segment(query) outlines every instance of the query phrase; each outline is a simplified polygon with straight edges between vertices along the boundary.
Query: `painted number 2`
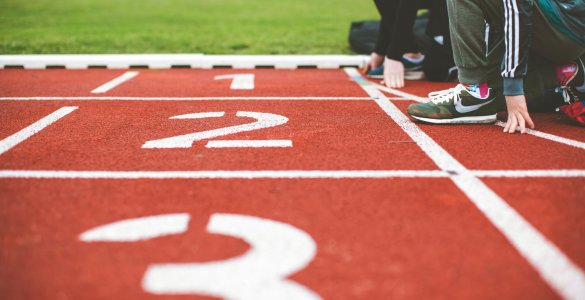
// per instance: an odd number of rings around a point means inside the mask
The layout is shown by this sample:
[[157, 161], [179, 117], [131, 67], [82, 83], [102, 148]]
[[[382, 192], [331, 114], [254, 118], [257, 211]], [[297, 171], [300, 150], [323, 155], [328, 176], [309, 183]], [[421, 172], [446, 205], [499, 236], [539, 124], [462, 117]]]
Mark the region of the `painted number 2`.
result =
[[[316, 244], [308, 234], [301, 230], [288, 224], [255, 217], [232, 214], [213, 214], [207, 226], [208, 232], [244, 239], [252, 248], [244, 255], [222, 261], [202, 263], [176, 263], [154, 264], [147, 269], [142, 281], [143, 289], [150, 293], [164, 295], [201, 295], [243, 300], [252, 299], [262, 300], [275, 299], [321, 299], [318, 295], [306, 287], [285, 278], [306, 267], [316, 254]], [[80, 240], [84, 242], [131, 242], [150, 239], [167, 235], [183, 233], [187, 231], [190, 214], [170, 214], [119, 221], [94, 228], [81, 234]]]
[[[288, 122], [288, 118], [281, 115], [267, 113], [240, 111], [236, 113], [236, 117], [245, 117], [257, 120], [251, 123], [198, 132], [177, 136], [155, 140], [147, 141], [141, 148], [191, 148], [194, 142], [205, 140], [237, 133], [246, 132], [278, 126]], [[292, 147], [292, 140], [215, 140], [207, 142], [206, 148], [241, 148], [280, 147]], [[196, 119], [217, 118], [225, 116], [225, 112], [203, 112], [201, 113], [196, 113], [180, 115], [171, 117], [170, 119]]]

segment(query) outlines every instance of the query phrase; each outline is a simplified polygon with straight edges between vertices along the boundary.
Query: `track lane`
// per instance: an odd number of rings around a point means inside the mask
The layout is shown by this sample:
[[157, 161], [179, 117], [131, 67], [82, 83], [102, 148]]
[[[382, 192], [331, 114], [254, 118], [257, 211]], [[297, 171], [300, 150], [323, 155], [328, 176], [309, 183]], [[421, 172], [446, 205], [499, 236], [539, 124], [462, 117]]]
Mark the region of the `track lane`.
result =
[[[569, 118], [562, 113], [531, 113], [531, 116], [536, 125], [535, 130], [543, 132], [585, 143], [585, 128], [577, 125], [570, 122]], [[506, 122], [503, 119], [502, 122]]]
[[[479, 179], [471, 174], [469, 170], [408, 118], [404, 111], [402, 111], [380, 92], [380, 88], [365, 80], [355, 69], [346, 67], [345, 71], [351, 79], [361, 86], [364, 90], [396, 124], [400, 126], [442, 170], [455, 173], [451, 180], [509, 241], [514, 248], [520, 252], [550, 286], [562, 297], [568, 299], [580, 299], [585, 291], [585, 273], [577, 266], [555, 245], [544, 236]], [[403, 92], [389, 90], [387, 91], [401, 96], [408, 96]]]
[[107, 82], [108, 82], [126, 72], [125, 70], [108, 70], [104, 69], [82, 70], [62, 70], [58, 69], [44, 70], [27, 70], [5, 69], [0, 71], [0, 97], [33, 96], [80, 96], [91, 95], [91, 91]]
[[[436, 208], [437, 202], [460, 201], [455, 199], [462, 198], [461, 202], [466, 202], [465, 198], [445, 179], [423, 179], [419, 180], [387, 179], [382, 181], [386, 190], [377, 193], [377, 184], [361, 184], [362, 180], [334, 180], [334, 187], [330, 189], [331, 184], [321, 186], [319, 182], [328, 182], [324, 180], [292, 180], [292, 184], [303, 183], [285, 190], [302, 198], [314, 201], [296, 213], [296, 201], [290, 200], [284, 201], [289, 205], [286, 209], [281, 207], [271, 210], [267, 208], [257, 209], [262, 206], [259, 201], [249, 200], [263, 193], [278, 194], [280, 190], [267, 186], [252, 184], [247, 180], [225, 181], [225, 195], [213, 201], [202, 201], [201, 205], [211, 213], [211, 208], [227, 206], [233, 212], [240, 213], [245, 212], [258, 213], [275, 218], [284, 216], [287, 221], [296, 225], [302, 219], [300, 226], [307, 229], [309, 225], [318, 228], [324, 227], [320, 221], [329, 221], [332, 227], [326, 233], [336, 236], [351, 230], [357, 224], [368, 222], [376, 225], [373, 234], [360, 226], [361, 234], [351, 235], [355, 241], [343, 243], [345, 248], [339, 246], [338, 240], [345, 238], [344, 235], [334, 239], [326, 239], [329, 250], [349, 249], [319, 266], [325, 266], [318, 275], [308, 269], [292, 277], [311, 287], [316, 286], [315, 290], [326, 295], [330, 293], [338, 298], [347, 296], [334, 294], [340, 287], [333, 284], [333, 278], [346, 282], [351, 289], [351, 295], [366, 299], [390, 295], [399, 299], [428, 298], [439, 293], [444, 293], [444, 286], [466, 286], [462, 290], [452, 291], [452, 298], [481, 298], [487, 296], [512, 299], [526, 297], [516, 289], [520, 287], [526, 291], [531, 291], [530, 298], [552, 298], [556, 297], [541, 281], [531, 268], [517, 262], [515, 256], [508, 254], [510, 249], [500, 246], [499, 242], [487, 241], [471, 235], [483, 234], [498, 237], [490, 225], [473, 225], [481, 216], [469, 217], [472, 225], [468, 228], [467, 213], [461, 217], [454, 213], [447, 218], [441, 208]], [[403, 143], [404, 134], [394, 128], [388, 128], [387, 117], [382, 120], [375, 110], [370, 110], [369, 104], [349, 102], [316, 103], [312, 105], [304, 101], [294, 104], [290, 102], [275, 103], [270, 102], [260, 105], [253, 103], [243, 107], [253, 110], [259, 107], [272, 109], [276, 107], [277, 111], [289, 117], [289, 109], [294, 115], [286, 126], [266, 134], [259, 132], [241, 135], [245, 138], [268, 138], [275, 134], [287, 138], [300, 138], [305, 141], [318, 140], [327, 147], [311, 147], [310, 143], [304, 144], [302, 151], [291, 155], [272, 151], [253, 155], [244, 152], [234, 151], [229, 153], [230, 160], [204, 153], [206, 149], [201, 145], [192, 148], [190, 152], [168, 152], [164, 155], [137, 156], [126, 149], [136, 149], [144, 124], [153, 125], [157, 133], [171, 135], [183, 133], [193, 129], [190, 125], [181, 125], [170, 130], [165, 124], [173, 124], [166, 115], [170, 107], [186, 108], [218, 107], [235, 114], [241, 105], [236, 102], [214, 106], [218, 102], [206, 101], [199, 104], [179, 102], [171, 103], [166, 106], [159, 103], [125, 103], [120, 105], [95, 101], [89, 102], [78, 102], [62, 101], [52, 105], [71, 105], [77, 103], [83, 108], [87, 106], [89, 116], [83, 115], [77, 116], [73, 123], [77, 128], [71, 133], [66, 127], [44, 132], [38, 139], [14, 149], [0, 157], [0, 166], [13, 166], [18, 169], [44, 167], [54, 169], [65, 167], [96, 170], [94, 162], [99, 161], [104, 166], [113, 169], [120, 167], [141, 168], [145, 167], [157, 169], [164, 164], [167, 171], [170, 166], [181, 170], [206, 167], [212, 169], [219, 167], [233, 169], [235, 157], [237, 165], [243, 166], [250, 165], [273, 169], [275, 167], [285, 169], [305, 164], [312, 169], [333, 165], [341, 168], [366, 166], [381, 169], [436, 169], [433, 163], [409, 146], [401, 147], [389, 146], [385, 144], [388, 140]], [[98, 195], [92, 199], [92, 203], [81, 202], [95, 209], [91, 212], [102, 216], [103, 222], [114, 221], [114, 216], [127, 217], [135, 217], [134, 212], [150, 214], [151, 203], [157, 202], [146, 195], [155, 194], [164, 198], [170, 195], [171, 202], [164, 210], [157, 206], [155, 212], [174, 212], [171, 205], [181, 202], [173, 196], [177, 189], [190, 193], [190, 200], [200, 200], [199, 194], [215, 194], [216, 181], [203, 181], [166, 180], [162, 181], [142, 180], [132, 181], [120, 180], [33, 180], [25, 182], [41, 183], [40, 190], [44, 190], [49, 198], [68, 198], [69, 191], [74, 191], [75, 199], [86, 198], [81, 191], [71, 186], [81, 183], [80, 187], [93, 190], [97, 187]], [[556, 208], [558, 212], [549, 218], [540, 218], [547, 211], [542, 211], [543, 206], [532, 208], [524, 202], [517, 206], [515, 200], [524, 201], [523, 194], [513, 192], [518, 186], [510, 182], [523, 182], [528, 195], [536, 195], [539, 202], [553, 203], [552, 194], [556, 195], [554, 188], [541, 185], [538, 193], [531, 193], [536, 185], [532, 179], [483, 179], [516, 209], [564, 251], [583, 267], [581, 252], [583, 243], [577, 235], [561, 236], [572, 226], [579, 228], [579, 223], [562, 221], [562, 216], [580, 217], [582, 202], [571, 200], [571, 205], [559, 207], [550, 205], [546, 206]], [[36, 224], [29, 227], [23, 223], [14, 231], [9, 231], [9, 236], [17, 236], [19, 231], [28, 232], [22, 238], [6, 247], [6, 261], [15, 260], [31, 268], [45, 263], [46, 259], [43, 255], [53, 255], [60, 258], [63, 250], [72, 251], [68, 247], [75, 247], [60, 238], [53, 240], [52, 233], [41, 232]], [[139, 291], [127, 291], [124, 287], [138, 282], [142, 269], [130, 266], [123, 274], [126, 278], [113, 287], [96, 287], [93, 275], [85, 275], [72, 281], [51, 278], [48, 271], [39, 270], [42, 277], [47, 278], [47, 282], [39, 282], [40, 278], [32, 278], [30, 274], [19, 274], [15, 279], [13, 292], [18, 293], [19, 284], [28, 280], [38, 284], [36, 288], [25, 292], [34, 293], [39, 292], [49, 298], [55, 290], [71, 288], [75, 290], [80, 286], [89, 286], [98, 295], [112, 297], [119, 295], [129, 295], [129, 299], [136, 297], [141, 298], [146, 296]], [[513, 169], [520, 166], [528, 169], [551, 169], [566, 166], [583, 169], [581, 165], [574, 166], [572, 160], [575, 153], [568, 151], [569, 156], [552, 156], [548, 159], [539, 157], [523, 165], [513, 165], [509, 168], [503, 167], [485, 168], [478, 162], [479, 169]], [[151, 255], [158, 250], [161, 245], [157, 244], [145, 252], [140, 251], [129, 254], [120, 247], [102, 248], [101, 252], [91, 260], [91, 266], [102, 267], [97, 262], [100, 256], [112, 255], [110, 250], [123, 251], [122, 258], [115, 258], [116, 262], [132, 261], [138, 263], [146, 263], [146, 260], [134, 259], [136, 253]], [[53, 208], [47, 203], [41, 207], [51, 214], [57, 214], [57, 217], [41, 218], [44, 224], [55, 223], [51, 229], [68, 232], [64, 227], [55, 225], [62, 221], [71, 219], [75, 211], [86, 211], [82, 208], [58, 213], [58, 207]], [[407, 253], [404, 249], [392, 253], [393, 258], [403, 259], [407, 263], [397, 265], [384, 257], [391, 245], [378, 240], [385, 238], [388, 232], [382, 230], [391, 227], [390, 233], [399, 232], [397, 239], [392, 240], [392, 245], [401, 245], [405, 242], [405, 248], [414, 249], [414, 253]], [[362, 208], [357, 206], [369, 201], [373, 198], [380, 217], [384, 214], [398, 219], [395, 224], [388, 220], [376, 222], [372, 222], [372, 215], [361, 214], [355, 218], [352, 214]], [[441, 231], [434, 235], [448, 239], [446, 249], [441, 249], [445, 245], [431, 239], [432, 250], [440, 254], [431, 254], [409, 236], [429, 238], [428, 231], [431, 229]], [[347, 209], [332, 210], [337, 215], [321, 217], [316, 214], [331, 208], [319, 208], [316, 203], [334, 196], [342, 200], [341, 206], [348, 206]], [[467, 159], [472, 165], [475, 160], [484, 159], [485, 164], [494, 163], [497, 159], [490, 157], [486, 159], [483, 151], [470, 151], [468, 146], [466, 151], [458, 152], [456, 158], [463, 162]], [[366, 273], [377, 278], [387, 278], [373, 280], [359, 279], [355, 285], [351, 284], [354, 278], [344, 273], [347, 269], [355, 270], [357, 262], [371, 268]], [[2, 179], [0, 183], [0, 193], [5, 193], [17, 182], [14, 196], [24, 192], [26, 184], [18, 180]], [[248, 191], [237, 198], [240, 206], [235, 208], [225, 202], [229, 195], [237, 194], [236, 189], [231, 184], [235, 182], [237, 187], [246, 187], [257, 191]], [[39, 246], [34, 241], [41, 243], [41, 246], [54, 245], [54, 251], [49, 251], [26, 262], [26, 255], [33, 253], [35, 249], [23, 247]], [[330, 261], [343, 261], [347, 257], [342, 255], [352, 252], [363, 253], [359, 251], [376, 253], [354, 257], [343, 265], [345, 268], [328, 268]], [[583, 181], [579, 178], [568, 181], [558, 179], [536, 181], [549, 182], [561, 189], [568, 187], [577, 187]], [[33, 201], [32, 197], [18, 207], [16, 215], [10, 215], [7, 219], [13, 222], [26, 212], [30, 214]], [[270, 96], [279, 89], [283, 96], [288, 95], [277, 80], [281, 74], [270, 79], [270, 86], [262, 87], [263, 91], [268, 91]], [[292, 92], [304, 95], [304, 91], [317, 91], [312, 93], [325, 93], [324, 90], [311, 90], [313, 84], [301, 79]], [[231, 125], [242, 121], [232, 117], [205, 124], [201, 129]], [[464, 255], [454, 258], [449, 256], [457, 252], [455, 245], [472, 253], [480, 253], [481, 263]], [[140, 199], [117, 197], [115, 202], [107, 202], [108, 193], [119, 194], [126, 194], [130, 191], [139, 191]], [[136, 84], [147, 86], [156, 80], [150, 80], [143, 82], [135, 82], [127, 86], [123, 85], [111, 91], [121, 95], [134, 88]], [[18, 102], [6, 101], [2, 104], [8, 103], [27, 108], [20, 108], [20, 112], [25, 113], [28, 107], [46, 107], [48, 102], [30, 102], [26, 104]], [[502, 284], [499, 280], [489, 277], [504, 271], [503, 280], [516, 277], [528, 278], [526, 283], [512, 281]], [[171, 92], [179, 95], [198, 92], [191, 87], [177, 84]], [[444, 127], [450, 130], [436, 134], [447, 138], [448, 144], [454, 147], [458, 142], [453, 135], [452, 127]], [[332, 81], [341, 87], [336, 90], [334, 86], [327, 86], [329, 90], [344, 92], [343, 96], [353, 96], [353, 91], [344, 91], [346, 83], [336, 79]], [[361, 192], [349, 191], [361, 196], [357, 198], [348, 198], [347, 191], [340, 187], [354, 187], [353, 181], [361, 182], [357, 189]], [[208, 239], [203, 243], [219, 248], [233, 239], [223, 238], [218, 240]], [[555, 125], [547, 129], [559, 131], [559, 135], [565, 134], [579, 138], [579, 130], [563, 130]], [[456, 239], [462, 235], [470, 241], [493, 252], [489, 253], [473, 246], [465, 245]], [[422, 87], [414, 83], [405, 90], [415, 93], [426, 94], [427, 86]], [[85, 274], [70, 261], [65, 268], [64, 273]], [[550, 146], [551, 141], [541, 142], [541, 149], [553, 149], [552, 153], [568, 153], [557, 149], [559, 145]], [[395, 200], [384, 202], [386, 195], [395, 195], [400, 198], [397, 211], [392, 211]], [[240, 243], [232, 243], [225, 246], [228, 250], [245, 251], [245, 246]], [[229, 88], [229, 82], [225, 81], [222, 86], [214, 86], [208, 91], [212, 94]], [[569, 199], [582, 196], [582, 190], [574, 189], [566, 194]], [[375, 245], [374, 249], [366, 249], [352, 243], [363, 238], [366, 245]], [[189, 160], [178, 158], [186, 155], [194, 155], [200, 162], [189, 165]], [[152, 185], [152, 189], [170, 189], [170, 192], [160, 194], [142, 186], [143, 184]], [[162, 71], [156, 71], [162, 83], [170, 79]], [[127, 208], [124, 214], [114, 214], [116, 205]], [[448, 267], [435, 262], [436, 256], [445, 254], [447, 258], [441, 256], [437, 259], [449, 263]], [[381, 266], [389, 266], [397, 270], [371, 271]], [[435, 291], [435, 294], [420, 294], [416, 290], [421, 287], [428, 291]], [[308, 196], [301, 194], [298, 190], [314, 192], [321, 196]], [[352, 142], [348, 148], [347, 142], [353, 139], [363, 141], [367, 147]], [[170, 239], [168, 246], [185, 244], [179, 240]], [[483, 134], [476, 126], [461, 126], [475, 132]], [[198, 227], [199, 235], [194, 243], [200, 241], [204, 221]], [[420, 205], [413, 209], [405, 206], [406, 201]], [[203, 191], [191, 189], [194, 182], [196, 187], [203, 182]], [[113, 187], [117, 182], [123, 182], [121, 188], [129, 191], [123, 191]], [[486, 266], [486, 261], [492, 262], [501, 259], [507, 261]], [[46, 188], [49, 182], [58, 182], [54, 189]], [[383, 255], [384, 259], [372, 261], [371, 256]], [[100, 280], [107, 280], [107, 272], [102, 271]], [[486, 144], [489, 150], [498, 149], [497, 145]], [[325, 77], [315, 79], [318, 84], [327, 81]], [[123, 137], [112, 140], [111, 136], [121, 133]], [[399, 101], [398, 105], [403, 109], [408, 102]], [[427, 274], [440, 274], [446, 278], [436, 278]], [[299, 216], [286, 217], [289, 210]], [[273, 208], [276, 200], [272, 199], [267, 206]], [[443, 230], [449, 231], [455, 238], [446, 236]], [[342, 196], [337, 197], [336, 190], [343, 190]], [[243, 91], [237, 91], [231, 95], [244, 95]], [[339, 94], [327, 92], [326, 96], [339, 96]], [[166, 260], [166, 252], [160, 253], [162, 260]], [[374, 293], [382, 287], [385, 294]], [[469, 138], [474, 147], [478, 146], [473, 138]], [[45, 156], [39, 156], [39, 149], [43, 149]], [[452, 153], [441, 139], [440, 144]], [[65, 132], [71, 135], [66, 139], [62, 139]], [[228, 73], [235, 70], [213, 70]], [[41, 194], [36, 187], [31, 193]], [[12, 211], [13, 203], [5, 205]], [[272, 183], [273, 180], [260, 180], [265, 183]], [[282, 157], [286, 157], [284, 162], [276, 161]], [[359, 91], [355, 96], [363, 96], [363, 92]], [[274, 180], [276, 182], [287, 182], [291, 180]], [[308, 212], [315, 207], [319, 212]], [[86, 262], [79, 261], [80, 265], [86, 266]], [[34, 215], [44, 214], [35, 210]], [[363, 122], [364, 116], [368, 116], [367, 122]], [[9, 199], [21, 199], [18, 195]], [[367, 208], [372, 214], [375, 208]], [[420, 214], [411, 212], [421, 209]], [[338, 220], [340, 215], [348, 218]], [[210, 82], [211, 86], [221, 82]], [[494, 133], [494, 140], [500, 140]], [[510, 201], [507, 196], [516, 197]], [[435, 214], [441, 214], [436, 221]], [[111, 265], [105, 269], [114, 270]], [[292, 119], [297, 119], [299, 123], [294, 123]], [[297, 133], [297, 128], [301, 128], [301, 133]], [[547, 162], [543, 168], [541, 161]], [[15, 270], [18, 265], [10, 265]], [[175, 109], [176, 114], [183, 113]], [[503, 159], [498, 163], [507, 163]], [[104, 210], [104, 203], [109, 204]], [[177, 255], [178, 260], [184, 256]], [[230, 252], [226, 257], [235, 254]], [[380, 158], [381, 164], [375, 160]], [[192, 207], [180, 205], [176, 207]], [[206, 258], [212, 260], [219, 257]], [[322, 262], [318, 259], [314, 264]], [[60, 268], [56, 264], [53, 269]], [[199, 215], [205, 220], [204, 214]], [[183, 79], [189, 79], [186, 74]], [[504, 253], [502, 259], [499, 253]], [[438, 89], [433, 85], [432, 90]], [[466, 167], [472, 168], [465, 162]], [[268, 72], [273, 70], [259, 70]], [[111, 147], [112, 142], [117, 145]], [[375, 124], [385, 125], [379, 127]], [[265, 196], [260, 197], [265, 200]]]
[[[172, 180], [0, 180], [3, 187], [0, 205], [4, 208], [0, 213], [5, 225], [2, 232], [0, 259], [6, 263], [2, 269], [0, 284], [8, 296], [28, 295], [34, 298], [47, 298], [58, 293], [73, 298], [94, 299], [98, 298], [153, 299], [140, 291], [140, 279], [148, 263], [167, 262], [216, 261], [246, 252], [246, 245], [240, 240], [204, 233], [204, 227], [210, 214], [220, 212], [258, 216], [291, 224], [309, 233], [318, 245], [317, 256], [309, 266], [291, 278], [310, 288], [326, 299], [377, 299], [381, 298], [408, 299], [434, 298], [438, 293], [448, 299], [515, 299], [527, 297], [533, 299], [556, 299], [555, 295], [519, 254], [510, 247], [505, 239], [468, 201], [465, 196], [446, 179], [426, 179], [420, 180], [387, 179], [383, 180]], [[193, 216], [188, 234], [166, 237], [138, 243], [81, 243], [77, 239], [81, 232], [99, 225], [128, 218], [185, 211]]]
[[[417, 123], [421, 128], [468, 168], [481, 170], [498, 169], [510, 170], [533, 169], [585, 169], [585, 151], [580, 149], [530, 135], [514, 135], [504, 134], [500, 126], [474, 125], [463, 125], [451, 126]], [[404, 112], [410, 103], [406, 102], [396, 102], [397, 106]]]
[[[219, 96], [224, 97], [273, 96], [297, 97], [301, 96], [362, 96], [359, 89], [347, 83], [347, 79], [341, 70], [274, 70], [266, 69], [244, 70], [223, 69], [201, 70], [146, 70], [128, 84], [122, 85], [107, 94], [113, 96], [144, 96], [187, 97], [191, 96], [208, 97]], [[254, 74], [254, 90], [235, 90], [230, 88], [233, 80], [216, 80], [216, 76], [223, 76], [232, 74]]]
[[54, 103], [49, 103], [42, 105], [30, 106], [19, 104], [21, 103], [10, 101], [12, 102], [4, 102], [1, 104], [0, 115], [0, 140], [2, 140], [45, 117], [55, 111], [66, 105]]
[[[358, 88], [348, 83], [346, 76], [341, 70], [313, 70], [309, 69], [289, 70], [272, 70], [266, 69], [244, 70], [222, 69], [203, 70], [189, 69], [156, 70], [140, 69], [133, 69], [140, 74], [101, 94], [91, 94], [95, 89], [126, 73], [126, 70], [102, 70], [98, 69], [84, 70], [9, 70], [0, 70], [0, 97], [94, 96], [175, 97], [247, 97], [251, 96], [262, 97], [269, 96], [298, 97], [311, 96], [315, 97], [340, 96], [348, 97], [357, 96], [363, 96]], [[231, 74], [253, 74], [254, 90], [235, 90], [230, 88], [233, 80], [217, 80], [216, 77]]]
[[563, 250], [578, 264], [585, 269], [585, 214], [585, 178], [561, 179], [557, 178], [509, 179], [493, 179], [489, 178], [484, 181], [495, 191], [502, 196], [531, 223]]
[[[84, 102], [79, 104], [79, 109], [58, 123], [11, 150], [0, 157], [0, 165], [4, 169], [90, 170], [152, 171], [161, 170], [374, 170], [400, 169], [436, 170], [434, 165], [399, 128], [388, 126], [384, 121], [386, 117], [373, 103], [361, 101], [267, 101], [245, 102], [199, 101], [195, 102], [150, 102], [146, 103], [108, 102]], [[235, 117], [237, 111], [265, 112], [284, 116], [289, 119], [288, 123], [276, 127], [218, 137], [213, 140], [250, 139], [290, 139], [294, 146], [290, 148], [266, 148], [260, 149], [238, 148], [210, 149], [205, 147], [207, 140], [194, 143], [190, 149], [145, 149], [141, 148], [147, 141], [195, 132], [248, 123], [254, 119]], [[196, 120], [170, 120], [169, 117], [197, 112], [226, 112], [225, 117]], [[20, 103], [24, 107], [45, 106], [44, 102]], [[70, 105], [80, 102], [65, 102]]]

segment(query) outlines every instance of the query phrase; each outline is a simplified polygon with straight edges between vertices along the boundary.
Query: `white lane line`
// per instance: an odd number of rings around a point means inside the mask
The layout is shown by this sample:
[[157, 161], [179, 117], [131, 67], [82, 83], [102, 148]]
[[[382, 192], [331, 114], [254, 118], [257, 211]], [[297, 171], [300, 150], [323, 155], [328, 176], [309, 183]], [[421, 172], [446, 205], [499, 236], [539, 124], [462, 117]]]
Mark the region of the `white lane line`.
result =
[[516, 211], [482, 182], [417, 126], [373, 85], [367, 81], [354, 69], [346, 68], [346, 73], [363, 88], [390, 117], [395, 122], [401, 127], [442, 170], [449, 172], [455, 171], [459, 175], [450, 177], [457, 186], [509, 241], [524, 258], [531, 264], [544, 280], [561, 296], [566, 299], [582, 299], [585, 294], [585, 273], [558, 248], [530, 224]]
[[[304, 101], [308, 100], [317, 101], [357, 101], [355, 100], [369, 101], [372, 99], [368, 97], [319, 97], [315, 96], [297, 97], [280, 97], [276, 96], [260, 97], [115, 97], [105, 96], [83, 97], [42, 97], [0, 97], [0, 101], [61, 101], [65, 100], [70, 101], [207, 101], [211, 100], [216, 101], [233, 101], [231, 100], [239, 101], [252, 100], [256, 101], [260, 100], [295, 101]], [[402, 98], [396, 98], [402, 100], [407, 100]]]
[[585, 170], [477, 170], [471, 171], [470, 169], [470, 173], [474, 176], [478, 177], [493, 178], [536, 178], [540, 177], [545, 178], [568, 178], [585, 177]]
[[208, 142], [206, 146], [208, 148], [262, 148], [281, 147], [279, 148], [293, 147], [292, 140], [214, 140]]
[[[583, 142], [578, 141], [566, 138], [543, 132], [531, 129], [527, 129], [527, 133], [535, 136], [549, 140], [567, 145], [585, 150], [585, 143]], [[497, 121], [495, 125], [502, 127], [505, 127], [506, 123], [499, 121]]]
[[0, 156], [4, 153], [42, 130], [65, 116], [79, 108], [72, 106], [70, 107], [63, 107], [48, 115], [34, 123], [14, 134], [0, 141]]
[[337, 170], [331, 171], [323, 170], [265, 170], [253, 171], [249, 170], [235, 171], [87, 171], [33, 170], [0, 170], [0, 178], [20, 178], [24, 179], [28, 178], [59, 179], [257, 179], [261, 178], [270, 179], [335, 179], [368, 178], [416, 178], [420, 177], [429, 178], [438, 178], [450, 176], [444, 171], [394, 170], [361, 170], [357, 171], [349, 170]]
[[[402, 100], [410, 100], [423, 103], [430, 101], [425, 97], [421, 97], [408, 93], [398, 90], [394, 89], [378, 84], [370, 82], [369, 83], [374, 86], [379, 90], [392, 94], [402, 97], [397, 99]], [[396, 98], [387, 98], [391, 100], [396, 100]]]
[[106, 93], [107, 92], [127, 81], [135, 77], [140, 73], [136, 71], [129, 71], [127, 72], [126, 72], [120, 76], [102, 85], [91, 91], [91, 93], [96, 94]]
[[[459, 175], [456, 173], [437, 170], [274, 170], [202, 171], [79, 171], [57, 170], [0, 170], [0, 178], [29, 179], [149, 179], [380, 179], [403, 178], [444, 178]], [[468, 170], [469, 174], [479, 177], [489, 178], [585, 178], [585, 170]]]

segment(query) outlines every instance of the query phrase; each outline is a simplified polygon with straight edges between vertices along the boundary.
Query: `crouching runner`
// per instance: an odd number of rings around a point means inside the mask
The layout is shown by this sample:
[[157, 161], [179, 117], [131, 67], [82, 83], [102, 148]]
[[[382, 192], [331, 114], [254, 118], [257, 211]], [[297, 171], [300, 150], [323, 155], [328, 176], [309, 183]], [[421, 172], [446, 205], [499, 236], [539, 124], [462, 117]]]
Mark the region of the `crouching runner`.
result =
[[504, 132], [514, 133], [518, 128], [523, 134], [527, 127], [534, 128], [534, 124], [528, 113], [526, 99], [536, 98], [542, 95], [544, 91], [560, 86], [565, 91], [565, 101], [572, 102], [583, 100], [585, 90], [583, 62], [585, 51], [585, 0], [448, 0], [449, 19], [455, 62], [459, 70], [459, 84], [455, 87], [447, 90], [429, 93], [429, 103], [411, 105], [408, 109], [409, 115], [415, 119], [426, 122], [440, 124], [477, 123], [495, 123], [497, 112], [507, 108], [508, 118]]

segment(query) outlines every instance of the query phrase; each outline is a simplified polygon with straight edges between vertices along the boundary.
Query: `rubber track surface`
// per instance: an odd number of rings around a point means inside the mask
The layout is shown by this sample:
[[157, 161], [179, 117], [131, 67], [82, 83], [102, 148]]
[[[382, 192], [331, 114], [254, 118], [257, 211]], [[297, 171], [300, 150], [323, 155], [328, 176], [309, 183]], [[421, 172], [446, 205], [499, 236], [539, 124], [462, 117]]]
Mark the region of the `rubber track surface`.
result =
[[[561, 297], [504, 236], [427, 155], [343, 70], [137, 70], [139, 75], [100, 95], [90, 91], [128, 71], [116, 70], [0, 70], [0, 141], [65, 106], [79, 108], [0, 155], [0, 175], [5, 171], [63, 171], [134, 172], [263, 171], [412, 171], [415, 177], [357, 178], [321, 178], [143, 179], [20, 178], [0, 176], [0, 299], [162, 299], [211, 298], [201, 293], [157, 295], [146, 290], [143, 281], [147, 267], [159, 263], [195, 263], [227, 261], [251, 251], [250, 243], [233, 236], [210, 233], [207, 227], [211, 217], [219, 213], [258, 218], [287, 224], [311, 237], [317, 247], [313, 258], [287, 278], [324, 299], [557, 299]], [[551, 175], [536, 178], [534, 171], [585, 170], [585, 149], [530, 135], [505, 135], [497, 125], [436, 126], [416, 123], [419, 128], [469, 170], [518, 171], [526, 178], [489, 177], [480, 179], [573, 262], [582, 273], [585, 264], [585, 175], [568, 178]], [[118, 221], [183, 212], [191, 217], [185, 232], [136, 242], [83, 242], [79, 236], [90, 229]], [[283, 125], [195, 141], [188, 148], [148, 149], [142, 146], [148, 141], [251, 123], [253, 118], [235, 116], [240, 112], [262, 112], [285, 117], [289, 120]], [[534, 114], [537, 130], [584, 144], [585, 131], [554, 114]], [[252, 148], [208, 148], [209, 140], [291, 140], [292, 147]], [[216, 76], [230, 74], [254, 74], [254, 90], [230, 90], [231, 80], [215, 80]], [[451, 85], [409, 81], [403, 92], [423, 97], [431, 91], [447, 88]], [[226, 112], [223, 117], [192, 119], [171, 119], [175, 116], [206, 112]], [[402, 112], [415, 100], [385, 93]], [[262, 272], [252, 268], [245, 274], [251, 278]]]

